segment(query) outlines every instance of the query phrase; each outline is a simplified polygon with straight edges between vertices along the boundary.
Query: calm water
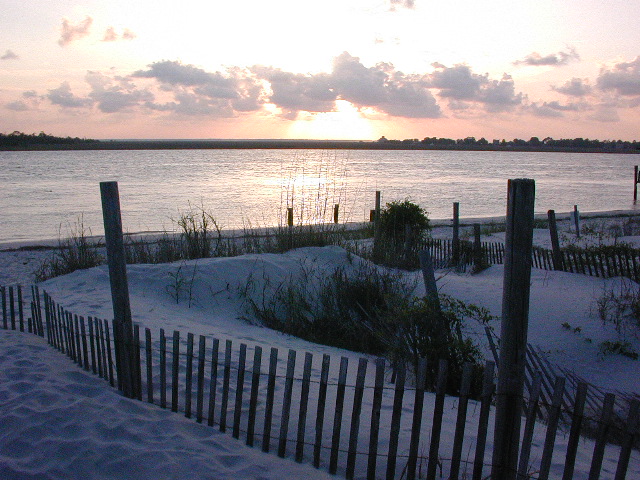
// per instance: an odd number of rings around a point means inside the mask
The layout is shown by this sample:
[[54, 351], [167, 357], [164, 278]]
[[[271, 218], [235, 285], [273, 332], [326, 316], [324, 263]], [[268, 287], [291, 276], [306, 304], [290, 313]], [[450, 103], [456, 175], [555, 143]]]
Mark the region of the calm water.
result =
[[330, 220], [334, 203], [340, 203], [340, 221], [361, 221], [368, 218], [377, 190], [381, 190], [383, 202], [409, 198], [426, 208], [432, 218], [449, 218], [454, 200], [460, 202], [461, 217], [477, 217], [505, 215], [507, 179], [524, 177], [536, 179], [536, 212], [542, 213], [552, 208], [559, 212], [569, 212], [576, 203], [582, 212], [633, 209], [633, 167], [640, 159], [634, 155], [496, 152], [261, 150], [166, 150], [158, 151], [21, 152], [0, 152], [0, 242], [49, 239], [64, 235], [81, 219], [93, 234], [103, 234], [99, 182], [115, 180], [119, 182], [124, 227], [127, 232], [175, 230], [173, 220], [190, 208], [202, 207], [211, 212], [223, 228], [273, 225], [282, 222], [287, 207], [293, 204], [297, 222]]

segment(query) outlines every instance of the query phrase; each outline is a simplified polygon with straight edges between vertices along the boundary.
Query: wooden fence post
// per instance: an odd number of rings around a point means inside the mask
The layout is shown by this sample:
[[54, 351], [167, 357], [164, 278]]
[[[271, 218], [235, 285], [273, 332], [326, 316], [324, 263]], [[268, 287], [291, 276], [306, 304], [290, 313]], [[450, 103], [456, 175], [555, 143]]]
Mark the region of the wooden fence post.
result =
[[508, 181], [507, 215], [505, 246], [504, 279], [500, 351], [496, 403], [496, 415], [491, 479], [496, 480], [515, 479], [517, 473], [523, 391], [525, 372], [528, 320], [535, 191], [535, 182], [531, 179], [515, 179]]
[[[474, 260], [474, 264], [477, 272], [481, 269], [483, 265], [483, 256], [481, 238], [481, 226], [477, 223], [473, 223], [474, 237], [473, 250]], [[487, 261], [486, 266], [490, 263]]]
[[552, 254], [554, 270], [560, 271], [563, 269], [562, 262], [562, 258], [560, 250], [555, 211], [553, 210], [548, 210], [547, 214], [548, 216], [549, 230], [551, 239], [552, 249]]
[[294, 223], [293, 216], [293, 207], [288, 207], [287, 210], [287, 217], [288, 235], [289, 249], [293, 248], [293, 227]]
[[373, 256], [373, 260], [376, 264], [380, 259], [380, 237], [381, 233], [380, 228], [381, 201], [381, 192], [376, 190], [375, 195], [375, 202], [374, 225], [374, 235]]
[[580, 217], [578, 207], [577, 205], [574, 205], [573, 217], [576, 231], [576, 234], [577, 238], [580, 238]]
[[421, 250], [419, 253], [419, 260], [423, 275], [423, 279], [425, 286], [426, 295], [433, 301], [436, 307], [440, 310], [438, 291], [436, 283], [432, 259], [429, 250]]
[[452, 264], [456, 266], [460, 263], [460, 251], [459, 228], [459, 202], [453, 202], [453, 225], [452, 248]]
[[122, 389], [125, 396], [129, 398], [136, 398], [140, 387], [137, 383], [134, 364], [136, 356], [134, 350], [133, 331], [126, 268], [126, 260], [124, 248], [119, 196], [117, 182], [101, 182], [100, 185], [108, 264], [114, 317], [117, 328], [114, 332], [114, 340], [119, 347], [116, 351], [116, 365], [118, 378], [122, 380]]
[[636, 165], [634, 168], [634, 204], [637, 200], [637, 188], [639, 173], [639, 167]]
[[333, 214], [333, 218], [334, 224], [338, 224], [339, 220], [339, 204], [335, 204], [334, 207]]

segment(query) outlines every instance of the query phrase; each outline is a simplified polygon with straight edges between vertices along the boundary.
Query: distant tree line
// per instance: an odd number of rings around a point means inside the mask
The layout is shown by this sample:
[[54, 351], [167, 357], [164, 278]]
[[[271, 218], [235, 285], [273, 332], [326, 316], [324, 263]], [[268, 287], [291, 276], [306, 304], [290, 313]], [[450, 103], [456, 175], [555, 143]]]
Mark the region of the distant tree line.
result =
[[0, 148], [10, 149], [33, 148], [55, 146], [69, 146], [94, 143], [99, 142], [96, 140], [74, 137], [58, 137], [41, 132], [38, 134], [28, 134], [17, 131], [8, 134], [0, 133]]
[[461, 139], [426, 137], [422, 139], [389, 140], [382, 136], [377, 143], [402, 145], [406, 147], [423, 148], [464, 149], [493, 150], [543, 150], [547, 151], [558, 150], [621, 152], [640, 152], [640, 142], [636, 141], [610, 140], [602, 140], [584, 138], [562, 139], [555, 139], [548, 137], [541, 139], [537, 137], [532, 137], [528, 140], [521, 139], [505, 140], [494, 139], [490, 141], [484, 138], [477, 139], [471, 136]]

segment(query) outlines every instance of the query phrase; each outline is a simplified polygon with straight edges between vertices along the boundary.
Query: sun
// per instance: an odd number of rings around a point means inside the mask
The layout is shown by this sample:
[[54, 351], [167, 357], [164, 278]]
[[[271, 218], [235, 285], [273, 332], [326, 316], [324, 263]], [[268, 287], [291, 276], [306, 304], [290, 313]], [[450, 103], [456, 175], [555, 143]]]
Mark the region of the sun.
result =
[[299, 114], [298, 118], [291, 126], [288, 131], [288, 138], [313, 139], [352, 140], [371, 140], [375, 134], [371, 121], [350, 102], [343, 100], [336, 100], [336, 110], [331, 112], [311, 113], [306, 112]]

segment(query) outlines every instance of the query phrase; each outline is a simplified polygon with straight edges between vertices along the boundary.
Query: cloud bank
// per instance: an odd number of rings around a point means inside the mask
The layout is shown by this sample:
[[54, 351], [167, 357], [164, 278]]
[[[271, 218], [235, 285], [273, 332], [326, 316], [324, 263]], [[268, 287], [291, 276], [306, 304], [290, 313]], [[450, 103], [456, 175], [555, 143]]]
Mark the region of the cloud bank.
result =
[[[347, 101], [365, 117], [380, 119], [384, 116], [407, 119], [470, 118], [488, 118], [493, 115], [532, 115], [537, 117], [558, 118], [569, 116], [606, 122], [619, 122], [619, 111], [640, 106], [640, 58], [603, 67], [595, 80], [573, 77], [558, 85], [550, 85], [550, 91], [560, 96], [530, 102], [524, 93], [517, 91], [513, 78], [505, 73], [499, 78], [476, 72], [467, 64], [446, 65], [434, 62], [431, 71], [423, 73], [403, 73], [392, 64], [383, 62], [367, 66], [359, 58], [344, 52], [334, 58], [330, 71], [315, 73], [295, 73], [271, 66], [231, 67], [218, 71], [209, 71], [197, 66], [169, 60], [154, 62], [125, 76], [117, 75], [112, 71], [101, 72], [89, 71], [84, 78], [85, 86], [74, 86], [84, 94], [75, 94], [68, 81], [42, 95], [31, 91], [3, 107], [17, 112], [35, 108], [35, 101], [44, 101], [70, 112], [91, 109], [106, 114], [121, 112], [174, 115], [181, 117], [233, 118], [251, 113], [291, 120], [302, 118], [306, 115], [337, 111], [339, 101]], [[108, 29], [105, 42], [120, 36]]]

